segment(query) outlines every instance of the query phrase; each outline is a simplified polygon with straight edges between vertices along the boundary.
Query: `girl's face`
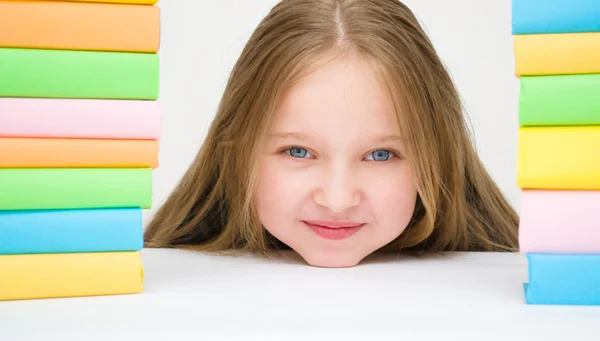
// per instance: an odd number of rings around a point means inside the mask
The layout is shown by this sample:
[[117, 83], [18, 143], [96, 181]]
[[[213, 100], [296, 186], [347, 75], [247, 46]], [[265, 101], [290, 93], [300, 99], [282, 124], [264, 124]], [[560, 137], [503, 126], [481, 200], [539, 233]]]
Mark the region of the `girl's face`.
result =
[[301, 255], [309, 265], [324, 267], [347, 267], [356, 265], [365, 257], [396, 238], [404, 231], [414, 211], [417, 195], [414, 176], [408, 162], [404, 157], [404, 143], [391, 106], [381, 84], [369, 77], [359, 62], [346, 60], [331, 64], [310, 75], [294, 86], [284, 97], [268, 133], [262, 156], [258, 190], [255, 198], [260, 221], [271, 234]]

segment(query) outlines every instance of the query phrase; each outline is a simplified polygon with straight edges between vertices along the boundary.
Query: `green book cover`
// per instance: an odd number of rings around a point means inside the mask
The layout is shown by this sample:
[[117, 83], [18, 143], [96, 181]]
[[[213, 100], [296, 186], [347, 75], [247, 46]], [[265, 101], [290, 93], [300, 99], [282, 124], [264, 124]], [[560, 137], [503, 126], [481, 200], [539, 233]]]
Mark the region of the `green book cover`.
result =
[[159, 62], [157, 54], [144, 53], [57, 50], [4, 48], [0, 48], [0, 97], [74, 98], [103, 99], [127, 99], [154, 100], [158, 99], [159, 85]]
[[549, 126], [600, 125], [600, 74], [579, 74], [573, 75], [525, 76], [520, 78], [519, 122], [521, 126]]
[[151, 208], [152, 198], [152, 168], [2, 168], [0, 172], [0, 210], [53, 209], [104, 208], [134, 207]]

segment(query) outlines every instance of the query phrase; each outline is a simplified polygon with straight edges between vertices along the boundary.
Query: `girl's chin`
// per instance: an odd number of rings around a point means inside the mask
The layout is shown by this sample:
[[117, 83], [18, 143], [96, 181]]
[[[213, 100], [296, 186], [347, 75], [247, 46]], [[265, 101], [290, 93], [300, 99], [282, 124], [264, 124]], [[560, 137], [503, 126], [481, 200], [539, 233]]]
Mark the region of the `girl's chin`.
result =
[[346, 252], [335, 252], [332, 251], [328, 252], [308, 252], [300, 253], [300, 255], [308, 265], [315, 267], [326, 268], [346, 268], [353, 267], [359, 264], [362, 259], [365, 258], [354, 254], [349, 254]]

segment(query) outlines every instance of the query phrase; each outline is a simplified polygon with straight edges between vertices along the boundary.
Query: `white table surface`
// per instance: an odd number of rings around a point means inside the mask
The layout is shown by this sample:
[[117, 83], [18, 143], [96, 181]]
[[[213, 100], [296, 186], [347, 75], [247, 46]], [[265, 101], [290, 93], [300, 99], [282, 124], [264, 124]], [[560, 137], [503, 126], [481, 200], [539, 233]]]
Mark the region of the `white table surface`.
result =
[[375, 256], [356, 267], [344, 269], [326, 269], [307, 266], [292, 254], [280, 259], [264, 260], [247, 257], [218, 257], [189, 251], [146, 249], [141, 252], [145, 270], [145, 293], [135, 295], [0, 302], [0, 340], [79, 340], [372, 340], [385, 338], [389, 340], [600, 340], [600, 307], [552, 306], [534, 306], [524, 304], [522, 283], [527, 280], [527, 262], [522, 254], [458, 253], [439, 258], [418, 259]]

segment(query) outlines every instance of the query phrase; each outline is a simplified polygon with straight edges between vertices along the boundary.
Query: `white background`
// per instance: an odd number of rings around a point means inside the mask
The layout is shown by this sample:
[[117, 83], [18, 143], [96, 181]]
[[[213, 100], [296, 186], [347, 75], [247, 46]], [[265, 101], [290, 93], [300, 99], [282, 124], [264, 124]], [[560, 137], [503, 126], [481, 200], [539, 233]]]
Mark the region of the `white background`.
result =
[[[160, 143], [159, 167], [154, 173], [153, 209], [144, 213], [145, 222], [166, 198], [193, 159], [204, 138], [225, 86], [230, 71], [252, 32], [261, 20], [278, 1], [274, 0], [162, 0], [157, 4], [161, 9], [161, 46], [159, 54], [161, 63], [161, 79], [159, 100], [163, 109], [163, 137]], [[461, 94], [474, 135], [477, 149], [484, 163], [515, 209], [519, 210], [520, 192], [516, 184], [516, 171], [519, 81], [514, 75], [514, 59], [511, 26], [511, 0], [404, 0], [405, 4], [417, 15], [455, 81]]]

